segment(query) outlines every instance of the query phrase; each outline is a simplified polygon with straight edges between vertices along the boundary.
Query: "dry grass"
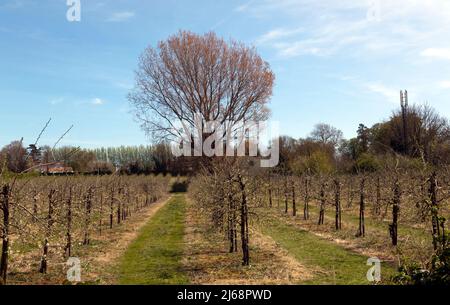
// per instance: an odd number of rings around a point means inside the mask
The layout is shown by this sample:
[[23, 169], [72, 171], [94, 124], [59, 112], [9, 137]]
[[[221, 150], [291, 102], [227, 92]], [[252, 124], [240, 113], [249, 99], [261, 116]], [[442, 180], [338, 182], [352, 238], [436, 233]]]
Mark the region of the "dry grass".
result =
[[148, 221], [152, 217], [170, 200], [166, 198], [158, 201], [152, 204], [146, 209], [141, 212], [123, 226], [116, 231], [112, 230], [100, 237], [103, 242], [101, 246], [95, 247], [85, 259], [85, 272], [83, 275], [83, 281], [94, 282], [101, 284], [115, 284], [118, 282], [117, 271], [119, 259], [124, 253], [130, 244], [138, 235], [141, 229]]
[[192, 284], [210, 284], [217, 285], [222, 284], [226, 285], [237, 284], [295, 284], [312, 278], [313, 272], [302, 265], [279, 246], [269, 237], [252, 230], [250, 238], [251, 256], [251, 265], [247, 267], [241, 266], [241, 253], [228, 253], [227, 248], [227, 243], [222, 235], [213, 231], [206, 219], [201, 215], [190, 200], [188, 200], [185, 240], [186, 246], [184, 260], [184, 265]]
[[[118, 259], [124, 252], [128, 246], [136, 237], [141, 227], [145, 225], [150, 218], [169, 200], [161, 199], [142, 210], [137, 214], [132, 215], [127, 221], [118, 226], [116, 225], [112, 230], [104, 229], [102, 233], [96, 232], [92, 232], [91, 239], [91, 244], [87, 246], [76, 245], [72, 256], [81, 258], [82, 270], [82, 280], [84, 283], [97, 284], [113, 284], [117, 282], [117, 276], [116, 267]], [[67, 284], [66, 277], [67, 268], [59, 253], [61, 250], [59, 245], [52, 245], [48, 259], [49, 265], [47, 274], [44, 275], [37, 272], [39, 268], [41, 251], [35, 248], [19, 255], [12, 255], [10, 272], [8, 275], [8, 284], [23, 285], [30, 285]]]

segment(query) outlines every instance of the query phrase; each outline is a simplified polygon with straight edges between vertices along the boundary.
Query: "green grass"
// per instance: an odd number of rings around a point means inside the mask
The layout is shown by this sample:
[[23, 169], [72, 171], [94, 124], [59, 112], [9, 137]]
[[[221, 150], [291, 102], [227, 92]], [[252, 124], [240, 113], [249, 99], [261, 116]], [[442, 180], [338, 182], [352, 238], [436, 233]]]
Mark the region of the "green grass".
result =
[[[420, 240], [427, 240], [431, 242], [431, 235], [425, 230], [421, 228], [417, 228], [407, 224], [402, 223], [401, 217], [398, 226], [398, 232], [400, 237], [407, 235]], [[368, 210], [366, 210], [365, 224], [367, 233], [371, 231], [377, 231], [389, 236], [388, 226], [388, 222], [378, 220], [373, 218]], [[359, 216], [344, 210], [341, 216], [343, 222], [357, 227], [359, 224]], [[319, 213], [318, 203], [311, 202], [309, 206], [310, 217], [313, 219], [317, 218]], [[325, 215], [328, 220], [328, 223], [334, 224], [335, 213], [334, 208], [330, 206], [325, 209]], [[303, 203], [297, 206], [299, 217], [303, 217]], [[290, 201], [289, 209], [289, 213], [292, 214], [292, 205]], [[277, 210], [284, 211], [284, 205], [281, 205]], [[326, 218], [324, 222], [327, 222]]]
[[[398, 225], [399, 236], [409, 235], [413, 237], [432, 241], [431, 240], [431, 235], [423, 229], [419, 228], [415, 228], [400, 222]], [[375, 230], [388, 234], [388, 223], [374, 219], [369, 214], [366, 210], [366, 216], [365, 221], [366, 229], [371, 230]], [[351, 214], [347, 212], [342, 212], [342, 221], [349, 223], [355, 226], [359, 226], [359, 216]], [[333, 207], [326, 210], [326, 216], [333, 220], [334, 224], [335, 211], [334, 213], [334, 207]], [[311, 206], [309, 210], [314, 212], [312, 214], [318, 215], [319, 208]]]
[[[275, 217], [270, 217], [269, 221], [262, 227], [262, 233], [269, 235], [295, 258], [301, 263], [313, 270], [318, 267], [325, 272], [316, 272], [313, 279], [299, 284], [316, 284], [361, 285], [370, 284], [366, 278], [366, 274], [370, 267], [366, 265], [367, 257], [352, 252], [332, 242], [326, 240], [286, 223]], [[382, 264], [381, 275], [382, 273], [382, 280], [388, 280], [395, 271], [390, 265]]]
[[121, 260], [119, 268], [119, 283], [125, 285], [144, 284], [142, 285], [163, 284], [173, 285], [178, 284], [185, 284], [189, 281], [182, 269], [182, 265], [181, 261], [183, 253], [184, 220], [185, 210], [185, 199], [183, 195], [175, 194], [167, 204], [158, 211], [142, 229], [138, 237], [128, 248]]

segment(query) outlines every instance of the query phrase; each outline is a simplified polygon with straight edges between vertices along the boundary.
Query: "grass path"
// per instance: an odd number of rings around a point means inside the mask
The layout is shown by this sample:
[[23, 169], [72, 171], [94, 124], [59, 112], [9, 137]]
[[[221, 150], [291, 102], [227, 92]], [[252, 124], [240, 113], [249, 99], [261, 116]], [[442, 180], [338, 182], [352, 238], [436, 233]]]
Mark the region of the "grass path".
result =
[[[366, 264], [368, 257], [354, 253], [335, 243], [322, 239], [311, 233], [289, 224], [276, 217], [269, 216], [268, 221], [260, 227], [261, 232], [270, 236], [300, 262], [306, 266], [316, 270], [318, 266], [322, 271], [316, 273], [313, 279], [300, 284], [369, 284], [366, 278], [366, 274], [369, 268]], [[386, 280], [395, 272], [394, 268], [382, 263], [382, 276]]]
[[415, 261], [422, 262], [426, 261], [433, 253], [431, 234], [424, 228], [414, 227], [410, 224], [402, 222], [402, 216], [400, 216], [400, 221], [398, 229], [398, 247], [391, 246], [391, 238], [388, 230], [389, 220], [382, 221], [373, 217], [369, 211], [367, 211], [365, 221], [366, 235], [363, 239], [356, 236], [359, 224], [359, 216], [354, 214], [358, 207], [353, 211], [343, 211], [342, 216], [342, 230], [336, 231], [334, 227], [335, 225], [335, 215], [334, 206], [328, 206], [325, 211], [325, 221], [324, 225], [317, 226], [317, 222], [319, 211], [318, 204], [315, 202], [310, 204], [310, 220], [307, 221], [303, 220], [303, 204], [298, 206], [298, 213], [296, 217], [292, 217], [292, 208], [291, 204], [287, 215], [282, 207], [276, 207], [272, 210], [273, 214], [283, 218], [285, 222], [296, 225], [302, 229], [328, 239], [333, 240], [346, 248], [352, 248], [352, 251], [368, 256], [375, 256], [395, 264], [398, 256], [398, 249], [400, 249], [403, 255]]
[[[401, 218], [398, 227], [399, 237], [407, 235], [412, 237], [431, 241], [431, 236], [427, 230], [427, 227], [425, 228], [414, 227], [410, 224], [403, 223]], [[382, 221], [373, 217], [366, 207], [365, 224], [367, 229], [373, 231], [380, 232], [388, 236], [388, 226], [391, 221], [386, 219]], [[359, 223], [359, 215], [354, 214], [360, 210], [349, 211], [348, 208], [343, 208], [341, 217], [343, 222], [355, 227], [358, 227]], [[309, 203], [309, 213], [311, 218], [315, 221], [319, 214], [319, 203], [314, 201]], [[333, 205], [328, 205], [325, 211], [326, 220], [334, 224], [335, 211]], [[303, 210], [304, 204], [302, 199], [297, 198], [297, 203], [298, 217], [303, 217]], [[276, 209], [284, 212], [284, 208], [283, 197], [281, 200], [274, 196], [273, 200], [275, 203], [278, 199], [281, 203]], [[289, 206], [289, 214], [292, 214], [292, 204], [290, 201]], [[390, 209], [387, 217], [390, 218]]]
[[188, 282], [182, 265], [184, 225], [185, 209], [185, 200], [184, 195], [176, 194], [170, 199], [168, 203], [155, 214], [141, 230], [138, 236], [130, 245], [121, 259], [119, 269], [119, 284], [183, 284]]
[[[185, 284], [190, 282], [189, 267], [201, 258], [203, 252], [199, 252], [194, 262], [192, 260], [186, 263], [185, 250], [186, 242], [185, 238], [187, 210], [185, 194], [176, 194], [143, 226], [137, 237], [130, 245], [120, 260], [118, 271], [119, 284]], [[291, 277], [295, 284], [369, 284], [366, 278], [366, 274], [369, 268], [366, 263], [368, 257], [358, 254], [346, 249], [341, 245], [319, 237], [294, 225], [287, 223], [278, 217], [268, 214], [265, 222], [258, 226], [258, 230], [263, 234], [269, 237], [291, 257], [304, 267], [301, 271], [309, 273], [309, 276], [295, 276]], [[204, 269], [211, 272], [218, 281], [225, 281], [224, 271], [217, 273], [213, 266], [207, 265]], [[382, 264], [382, 276], [386, 281], [395, 271], [391, 266]], [[210, 253], [203, 258], [208, 261], [212, 258]], [[199, 272], [197, 267], [191, 272]], [[268, 258], [264, 256], [265, 266]], [[218, 260], [213, 265], [220, 265]], [[259, 259], [255, 260], [257, 268]], [[221, 256], [228, 256], [222, 252]], [[235, 266], [239, 265], [238, 259]], [[227, 265], [227, 270], [232, 265]]]

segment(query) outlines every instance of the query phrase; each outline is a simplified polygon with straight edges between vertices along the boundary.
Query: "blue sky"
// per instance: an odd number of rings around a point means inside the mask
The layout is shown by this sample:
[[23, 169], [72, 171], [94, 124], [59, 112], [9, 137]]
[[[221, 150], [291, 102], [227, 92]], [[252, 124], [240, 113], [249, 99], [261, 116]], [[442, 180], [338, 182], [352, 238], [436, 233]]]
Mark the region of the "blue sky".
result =
[[227, 39], [232, 38], [255, 46], [263, 58], [269, 62], [276, 75], [276, 82], [271, 103], [272, 119], [280, 122], [281, 132], [298, 138], [307, 135], [316, 123], [323, 122], [331, 124], [341, 129], [346, 137], [353, 137], [359, 123], [370, 125], [388, 116], [398, 103], [400, 89], [408, 89], [411, 102], [422, 103], [426, 101], [446, 117], [450, 117], [450, 1], [446, 0], [339, 0], [164, 0], [81, 0], [81, 22], [68, 22], [66, 0], [0, 0], [0, 146], [24, 136], [25, 143], [32, 143], [49, 116], [53, 120], [42, 140], [41, 144], [52, 144], [71, 124], [74, 128], [61, 144], [88, 147], [144, 144], [148, 141], [130, 113], [126, 95], [132, 87], [138, 55], [147, 47], [182, 29], [201, 33], [212, 31]]

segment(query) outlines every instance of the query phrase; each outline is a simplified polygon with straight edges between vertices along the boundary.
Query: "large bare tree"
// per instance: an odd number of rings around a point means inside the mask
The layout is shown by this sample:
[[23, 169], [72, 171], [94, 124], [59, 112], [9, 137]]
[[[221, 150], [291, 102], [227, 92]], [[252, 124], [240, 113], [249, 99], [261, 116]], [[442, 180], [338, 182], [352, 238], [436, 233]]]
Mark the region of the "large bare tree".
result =
[[272, 94], [274, 76], [268, 64], [257, 53], [255, 49], [235, 41], [226, 42], [212, 33], [200, 35], [185, 31], [181, 31], [166, 40], [159, 42], [156, 48], [150, 47], [146, 49], [139, 59], [139, 64], [136, 74], [136, 82], [134, 90], [129, 94], [129, 99], [132, 105], [135, 115], [144, 130], [155, 140], [176, 140], [183, 136], [180, 132], [180, 122], [190, 128], [196, 127], [195, 120], [195, 114], [200, 115], [201, 119], [220, 122], [225, 128], [229, 128], [238, 121], [259, 121], [267, 119], [269, 112], [267, 104]]
[[334, 127], [330, 125], [322, 123], [320, 123], [315, 125], [314, 129], [311, 133], [311, 138], [314, 140], [324, 144], [330, 144], [334, 147], [336, 147], [342, 139], [343, 135], [342, 131], [341, 131]]

